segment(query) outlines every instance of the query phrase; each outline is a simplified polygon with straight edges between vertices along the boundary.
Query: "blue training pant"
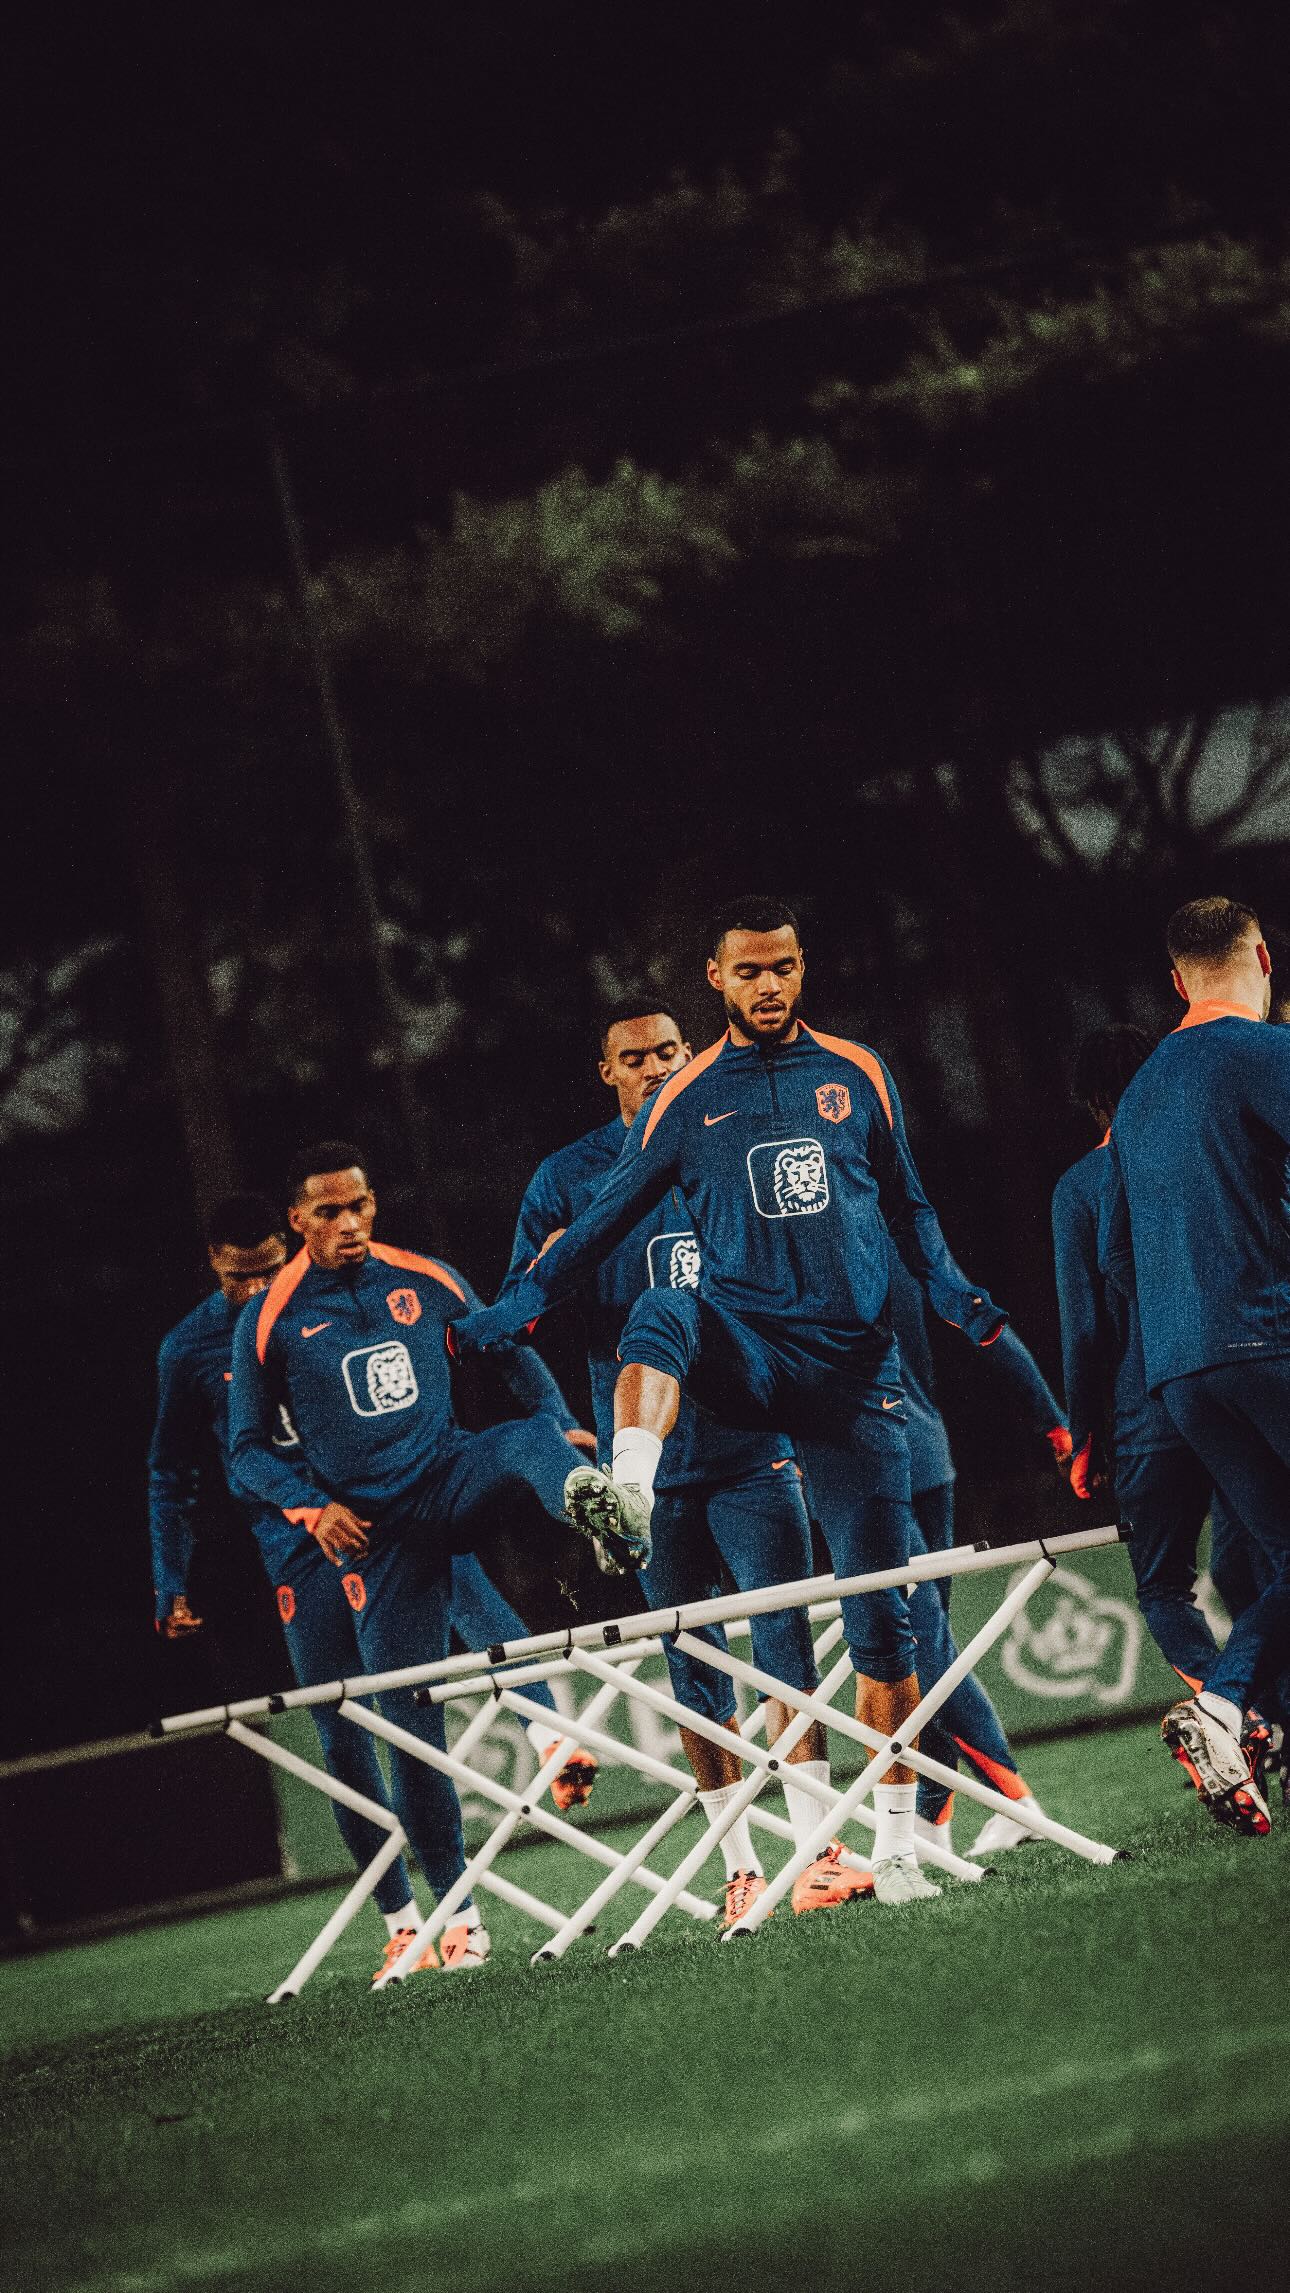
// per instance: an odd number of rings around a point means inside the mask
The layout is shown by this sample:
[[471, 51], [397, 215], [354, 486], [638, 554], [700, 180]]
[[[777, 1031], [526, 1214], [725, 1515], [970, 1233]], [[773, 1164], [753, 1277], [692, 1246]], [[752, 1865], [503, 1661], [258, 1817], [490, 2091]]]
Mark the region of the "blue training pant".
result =
[[1181, 1434], [1204, 1464], [1230, 1512], [1241, 1522], [1262, 1552], [1269, 1571], [1267, 1585], [1234, 1622], [1230, 1637], [1205, 1681], [1205, 1687], [1246, 1711], [1260, 1696], [1280, 1713], [1290, 1697], [1290, 1359], [1227, 1365], [1166, 1382], [1160, 1397]]
[[[723, 1589], [723, 1561], [740, 1592], [803, 1579], [812, 1575], [810, 1528], [797, 1467], [790, 1461], [726, 1484], [664, 1490], [657, 1494], [651, 1521], [653, 1555], [640, 1580], [647, 1607], [663, 1609], [717, 1596]], [[807, 1611], [803, 1607], [751, 1618], [752, 1662], [786, 1684], [811, 1692], [818, 1683]], [[689, 1709], [721, 1724], [733, 1718], [737, 1707], [733, 1684], [726, 1675], [668, 1644], [667, 1659], [674, 1696]], [[705, 1626], [694, 1636], [723, 1651], [728, 1642], [721, 1626]]]
[[1189, 1686], [1208, 1686], [1220, 1652], [1207, 1619], [1195, 1600], [1198, 1545], [1212, 1497], [1211, 1474], [1192, 1449], [1180, 1447], [1115, 1458], [1115, 1489], [1120, 1521], [1129, 1531], [1128, 1547], [1140, 1611], [1163, 1657]]
[[[989, 1696], [971, 1674], [923, 1730], [920, 1748], [947, 1767], [957, 1768], [961, 1753], [966, 1754], [984, 1781], [1014, 1797], [1024, 1792], [1004, 1730]], [[944, 1576], [919, 1586], [912, 1598], [920, 1681], [925, 1686], [942, 1672], [958, 1652], [950, 1631], [942, 1634], [925, 1602], [933, 1595], [949, 1620], [952, 1579]], [[913, 1506], [926, 1551], [947, 1551], [954, 1542], [954, 1484], [951, 1480], [914, 1493]], [[949, 1786], [920, 1777], [918, 1783], [918, 1814], [931, 1823], [946, 1819], [952, 1792]]]
[[[618, 1349], [622, 1362], [655, 1367], [680, 1381], [691, 1399], [721, 1422], [738, 1427], [781, 1431], [791, 1436], [810, 1485], [820, 1523], [838, 1577], [897, 1568], [908, 1558], [915, 1523], [909, 1496], [909, 1467], [904, 1405], [893, 1344], [873, 1377], [851, 1374], [825, 1364], [786, 1334], [759, 1331], [696, 1294], [659, 1288], [642, 1293], [631, 1309]], [[857, 1673], [885, 1683], [905, 1679], [915, 1671], [915, 1646], [908, 1601], [899, 1586], [842, 1601], [842, 1614], [848, 1647]]]
[[503, 1518], [514, 1525], [540, 1527], [541, 1514], [568, 1530], [563, 1497], [565, 1478], [577, 1458], [553, 1417], [541, 1411], [525, 1419], [506, 1421], [478, 1433], [462, 1434], [446, 1445], [442, 1456], [398, 1503], [381, 1514], [381, 1525], [413, 1532], [446, 1553], [471, 1552]]
[[[310, 1537], [295, 1539], [289, 1551], [267, 1552], [294, 1677], [302, 1687], [433, 1658], [441, 1649], [417, 1644], [415, 1626], [397, 1635], [407, 1654], [371, 1657], [372, 1619], [369, 1615], [370, 1555], [357, 1570], [338, 1570]], [[471, 1554], [453, 1559], [448, 1592], [448, 1627], [469, 1649], [525, 1636], [526, 1626]], [[462, 1868], [436, 1878], [439, 1850], [429, 1843], [447, 1805], [441, 1785], [456, 1798], [452, 1783], [391, 1747], [395, 1806], [437, 1895]], [[327, 1772], [378, 1804], [389, 1804], [375, 1740], [328, 1707], [315, 1707], [312, 1712]], [[333, 1801], [333, 1811], [348, 1849], [361, 1868], [374, 1857], [386, 1834], [357, 1813]], [[405, 1862], [400, 1857], [379, 1882], [374, 1895], [381, 1912], [393, 1912], [408, 1902], [412, 1891]], [[410, 1692], [379, 1700], [386, 1716], [443, 1747], [443, 1742], [420, 1724], [430, 1707], [410, 1706]], [[398, 1600], [398, 1577], [378, 1568], [383, 1598]], [[535, 1683], [532, 1698], [555, 1710], [549, 1687]], [[429, 1626], [438, 1634], [438, 1600], [430, 1603]], [[387, 1625], [376, 1625], [383, 1646]]]

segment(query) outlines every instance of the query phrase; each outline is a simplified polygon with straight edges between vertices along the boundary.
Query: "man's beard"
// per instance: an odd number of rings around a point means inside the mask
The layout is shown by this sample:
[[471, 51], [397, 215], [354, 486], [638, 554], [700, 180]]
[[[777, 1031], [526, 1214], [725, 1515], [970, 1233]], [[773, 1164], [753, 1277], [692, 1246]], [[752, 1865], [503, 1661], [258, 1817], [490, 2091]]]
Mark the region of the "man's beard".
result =
[[732, 1001], [725, 999], [725, 1008], [728, 1019], [756, 1043], [773, 1045], [782, 1041], [800, 1021], [800, 993], [787, 1008], [786, 1016], [771, 1029], [756, 1024], [742, 1013]]

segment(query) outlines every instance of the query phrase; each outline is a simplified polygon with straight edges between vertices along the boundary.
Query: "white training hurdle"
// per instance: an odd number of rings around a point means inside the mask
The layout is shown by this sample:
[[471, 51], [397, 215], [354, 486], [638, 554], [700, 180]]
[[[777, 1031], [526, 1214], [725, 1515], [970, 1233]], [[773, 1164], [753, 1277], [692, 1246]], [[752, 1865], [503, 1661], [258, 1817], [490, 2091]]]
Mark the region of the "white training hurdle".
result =
[[[788, 1858], [744, 1919], [722, 1933], [727, 1941], [754, 1932], [846, 1822], [874, 1826], [868, 1796], [897, 1761], [1004, 1815], [1014, 1804], [973, 1775], [951, 1770], [913, 1746], [913, 1740], [1067, 1554], [1119, 1542], [1120, 1530], [1111, 1525], [998, 1548], [979, 1545], [919, 1556], [900, 1569], [841, 1579], [821, 1577], [540, 1635], [402, 1670], [353, 1678], [172, 1716], [154, 1725], [159, 1738], [223, 1730], [231, 1739], [372, 1820], [388, 1835], [303, 1956], [269, 1997], [272, 2004], [296, 1994], [310, 1978], [407, 1840], [396, 1817], [246, 1724], [294, 1709], [330, 1704], [347, 1721], [442, 1773], [498, 1810], [493, 1829], [375, 1987], [401, 1980], [478, 1886], [550, 1930], [530, 1964], [557, 1961], [628, 1886], [647, 1896], [634, 1924], [610, 1947], [610, 1955], [640, 1948], [670, 1910], [710, 1922], [717, 1907], [689, 1889], [727, 1829], [746, 1812], [770, 1833], [793, 1840], [789, 1824], [753, 1805], [771, 1780], [784, 1781], [789, 1752], [815, 1722], [869, 1754], [860, 1772], [841, 1789], [798, 1772], [793, 1785], [820, 1802], [820, 1824]], [[753, 1616], [799, 1606], [824, 1628], [816, 1642], [817, 1662], [832, 1655], [843, 1635], [838, 1603], [847, 1597], [916, 1581], [1003, 1569], [1022, 1571], [996, 1609], [891, 1740], [832, 1704], [853, 1668], [843, 1651], [810, 1696], [693, 1636], [704, 1625], [731, 1626], [742, 1639]], [[697, 1799], [689, 1767], [663, 1760], [609, 1733], [603, 1724], [620, 1698], [737, 1753], [748, 1771], [726, 1810], [665, 1878], [651, 1867], [650, 1858]], [[626, 1852], [537, 1804], [576, 1743], [611, 1763], [627, 1764], [671, 1794], [662, 1811]], [[596, 1689], [523, 1792], [511, 1790], [469, 1763], [500, 1711], [554, 1725], [551, 1712], [525, 1695], [527, 1686], [559, 1677], [595, 1681]], [[734, 1734], [636, 1676], [645, 1657], [661, 1653], [667, 1640], [761, 1696], [779, 1699], [794, 1715], [772, 1748], [763, 1743], [760, 1709]], [[602, 1867], [598, 1883], [572, 1914], [559, 1911], [502, 1877], [493, 1865], [525, 1824]], [[436, 1704], [482, 1701], [452, 1749], [442, 1752], [368, 1707], [366, 1699], [407, 1687]], [[1099, 1864], [1116, 1860], [1116, 1850], [1028, 1808], [1027, 1827], [1074, 1855]], [[919, 1858], [967, 1883], [979, 1883], [985, 1872], [937, 1844], [919, 1841]], [[864, 1855], [848, 1848], [846, 1862], [865, 1869]]]

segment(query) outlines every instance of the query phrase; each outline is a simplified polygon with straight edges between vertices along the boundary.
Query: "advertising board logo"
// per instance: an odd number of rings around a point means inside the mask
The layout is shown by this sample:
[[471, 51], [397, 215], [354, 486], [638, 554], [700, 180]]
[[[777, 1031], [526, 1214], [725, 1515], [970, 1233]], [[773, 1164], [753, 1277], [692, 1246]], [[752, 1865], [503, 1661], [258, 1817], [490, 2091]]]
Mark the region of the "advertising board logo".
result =
[[[1002, 1670], [1016, 1686], [1044, 1700], [1085, 1699], [1110, 1707], [1126, 1703], [1132, 1694], [1138, 1667], [1142, 1627], [1136, 1609], [1125, 1601], [1099, 1593], [1093, 1582], [1072, 1569], [1056, 1568], [1014, 1620], [999, 1651]], [[1021, 1579], [1013, 1576], [1008, 1590]]]
[[762, 1217], [777, 1218], [818, 1214], [828, 1207], [830, 1196], [824, 1151], [820, 1141], [808, 1137], [784, 1142], [765, 1142], [750, 1149], [746, 1160], [755, 1206]]
[[366, 1417], [398, 1412], [413, 1407], [419, 1398], [419, 1390], [410, 1354], [401, 1340], [352, 1351], [343, 1358], [342, 1370], [351, 1405], [357, 1414]]
[[647, 1263], [650, 1286], [694, 1291], [698, 1289], [701, 1270], [701, 1256], [696, 1236], [689, 1231], [659, 1235], [652, 1238], [647, 1248]]

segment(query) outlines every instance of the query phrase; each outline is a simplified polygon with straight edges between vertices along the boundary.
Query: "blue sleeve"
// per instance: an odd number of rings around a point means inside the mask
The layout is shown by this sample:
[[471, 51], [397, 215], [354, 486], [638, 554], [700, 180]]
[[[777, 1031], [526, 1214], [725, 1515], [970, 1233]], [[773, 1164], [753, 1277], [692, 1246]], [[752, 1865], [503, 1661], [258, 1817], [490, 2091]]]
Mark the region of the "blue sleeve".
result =
[[540, 1254], [549, 1236], [555, 1229], [567, 1227], [570, 1222], [569, 1207], [556, 1180], [552, 1158], [548, 1158], [538, 1168], [525, 1192], [518, 1215], [511, 1256], [506, 1279], [508, 1283], [523, 1277]]
[[874, 1124], [878, 1145], [875, 1168], [883, 1217], [902, 1259], [939, 1317], [965, 1332], [977, 1344], [986, 1343], [1006, 1322], [1007, 1316], [984, 1291], [975, 1288], [951, 1256], [938, 1220], [925, 1194], [908, 1143], [899, 1095], [885, 1064], [880, 1062], [890, 1099], [891, 1121], [888, 1131], [880, 1104]]
[[[570, 1409], [555, 1378], [540, 1357], [531, 1347], [504, 1343], [493, 1348], [492, 1357], [524, 1417], [542, 1414], [552, 1416], [562, 1431], [576, 1430], [579, 1422]], [[473, 1287], [456, 1268], [447, 1268], [465, 1294], [468, 1312], [482, 1311], [482, 1303]]]
[[497, 1303], [455, 1326], [456, 1341], [463, 1352], [481, 1350], [518, 1335], [578, 1288], [583, 1280], [665, 1194], [676, 1178], [681, 1130], [667, 1109], [656, 1124], [648, 1101], [627, 1135], [621, 1155], [590, 1203], [572, 1222], [561, 1239], [523, 1276], [508, 1283]]
[[1065, 1410], [1048, 1385], [1038, 1364], [1024, 1343], [1011, 1327], [1005, 1327], [986, 1351], [985, 1358], [1010, 1389], [1028, 1424], [1037, 1434], [1045, 1435], [1066, 1422]]
[[149, 1527], [156, 1616], [159, 1623], [169, 1615], [176, 1597], [187, 1593], [194, 1543], [194, 1516], [201, 1458], [207, 1429], [198, 1396], [188, 1376], [186, 1359], [180, 1347], [168, 1339], [159, 1350], [157, 1411], [148, 1456]]
[[1075, 1186], [1060, 1182], [1053, 1195], [1052, 1218], [1064, 1380], [1072, 1442], [1077, 1454], [1093, 1436], [1105, 1447], [1109, 1431], [1105, 1423], [1105, 1394], [1108, 1371], [1112, 1366], [1111, 1327], [1106, 1313], [1098, 1257], [1098, 1224], [1096, 1210]]
[[1103, 1173], [1096, 1225], [1096, 1264], [1103, 1277], [1128, 1299], [1136, 1297], [1136, 1273], [1128, 1201], [1113, 1128], [1106, 1150], [1107, 1166]]
[[240, 1316], [234, 1332], [228, 1426], [231, 1471], [238, 1489], [294, 1521], [321, 1510], [331, 1499], [311, 1478], [304, 1467], [288, 1463], [273, 1445], [273, 1433], [281, 1428], [277, 1397], [268, 1370], [257, 1357], [256, 1334], [261, 1301], [253, 1298]]

